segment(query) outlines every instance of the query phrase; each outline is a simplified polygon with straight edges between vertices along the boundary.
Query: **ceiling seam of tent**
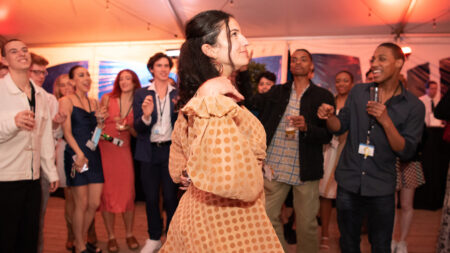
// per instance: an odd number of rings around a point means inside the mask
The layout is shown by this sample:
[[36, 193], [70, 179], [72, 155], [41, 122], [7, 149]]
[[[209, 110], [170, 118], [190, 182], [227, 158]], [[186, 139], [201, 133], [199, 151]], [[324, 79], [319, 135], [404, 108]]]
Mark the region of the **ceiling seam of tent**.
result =
[[137, 14], [133, 11], [115, 1], [111, 0], [105, 0], [106, 2], [106, 9], [111, 8], [108, 6], [113, 6], [117, 9], [124, 12], [133, 17], [143, 22], [147, 25], [147, 30], [149, 30], [150, 26], [167, 33], [170, 34], [172, 34], [176, 39], [178, 36], [177, 34], [155, 25], [151, 22], [145, 18]]

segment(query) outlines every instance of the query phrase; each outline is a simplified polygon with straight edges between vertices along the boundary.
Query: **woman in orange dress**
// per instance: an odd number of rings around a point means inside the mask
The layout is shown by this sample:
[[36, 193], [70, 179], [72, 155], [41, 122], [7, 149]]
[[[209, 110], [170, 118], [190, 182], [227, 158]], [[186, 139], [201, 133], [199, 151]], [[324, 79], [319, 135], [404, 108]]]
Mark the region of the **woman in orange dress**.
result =
[[133, 115], [132, 106], [134, 91], [141, 87], [140, 82], [135, 72], [126, 69], [119, 72], [115, 80], [112, 92], [102, 97], [101, 106], [105, 108], [108, 116], [105, 120], [104, 124], [103, 133], [123, 141], [122, 145], [118, 145], [103, 138], [99, 143], [102, 160], [103, 172], [105, 181], [104, 185], [99, 209], [102, 213], [105, 225], [108, 235], [108, 242], [107, 247], [109, 252], [118, 252], [119, 248], [115, 236], [114, 229], [115, 213], [121, 213], [125, 224], [126, 236], [126, 240], [127, 244], [130, 249], [137, 249], [139, 245], [132, 232], [134, 217], [134, 202], [135, 198], [134, 177], [134, 171], [133, 162], [130, 145], [130, 135], [137, 136], [133, 126]]
[[173, 131], [169, 163], [169, 171], [174, 182], [182, 184], [188, 189], [181, 199], [168, 232], [167, 240], [159, 252], [284, 252], [266, 213], [264, 203], [262, 164], [266, 154], [266, 140], [264, 128], [253, 114], [235, 102], [244, 99], [227, 78], [234, 70], [248, 64], [247, 41], [240, 31], [239, 24], [232, 16], [221, 11], [207, 11], [199, 14], [189, 21], [186, 27], [186, 40], [182, 46], [179, 61], [180, 93], [179, 107], [183, 106]]

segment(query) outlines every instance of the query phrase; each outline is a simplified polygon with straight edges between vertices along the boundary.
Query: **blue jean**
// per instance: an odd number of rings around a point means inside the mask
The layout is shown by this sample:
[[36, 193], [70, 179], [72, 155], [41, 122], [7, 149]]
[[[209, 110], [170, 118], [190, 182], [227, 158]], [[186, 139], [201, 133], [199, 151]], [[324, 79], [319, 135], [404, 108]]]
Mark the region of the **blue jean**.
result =
[[360, 241], [362, 221], [364, 216], [368, 216], [368, 231], [369, 241], [371, 245], [371, 252], [376, 253], [389, 253], [393, 229], [395, 212], [395, 197], [394, 193], [386, 196], [381, 196], [369, 197], [348, 191], [338, 186], [336, 202], [338, 224], [341, 236], [340, 241], [340, 246], [343, 253], [347, 253], [360, 252]]
[[177, 197], [178, 187], [172, 180], [169, 174], [168, 165], [170, 145], [158, 147], [152, 144], [152, 157], [151, 162], [141, 162], [141, 179], [143, 190], [145, 194], [147, 219], [149, 238], [153, 240], [159, 240], [162, 234], [162, 228], [163, 226], [159, 207], [160, 187], [162, 185], [163, 205], [167, 215], [167, 231], [169, 228], [170, 223], [178, 204], [178, 199]]

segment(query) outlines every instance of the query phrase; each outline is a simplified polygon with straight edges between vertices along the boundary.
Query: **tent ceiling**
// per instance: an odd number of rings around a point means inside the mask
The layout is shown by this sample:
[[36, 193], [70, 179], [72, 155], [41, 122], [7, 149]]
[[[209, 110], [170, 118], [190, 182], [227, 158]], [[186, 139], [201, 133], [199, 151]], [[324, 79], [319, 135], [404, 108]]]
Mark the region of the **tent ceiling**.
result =
[[[8, 38], [17, 37], [31, 44], [40, 44], [153, 40], [169, 40], [183, 37], [182, 29], [178, 25], [175, 12], [183, 24], [196, 13], [209, 9], [221, 9], [234, 15], [238, 20], [245, 35], [250, 38], [261, 37], [364, 35], [389, 35], [402, 20], [410, 2], [415, 2], [414, 9], [404, 18], [407, 23], [404, 29], [405, 33], [450, 33], [450, 0], [318, 0], [312, 1], [302, 0], [140, 0], [3, 0], [0, 3], [0, 35]], [[436, 19], [436, 24], [434, 28], [432, 19]]]

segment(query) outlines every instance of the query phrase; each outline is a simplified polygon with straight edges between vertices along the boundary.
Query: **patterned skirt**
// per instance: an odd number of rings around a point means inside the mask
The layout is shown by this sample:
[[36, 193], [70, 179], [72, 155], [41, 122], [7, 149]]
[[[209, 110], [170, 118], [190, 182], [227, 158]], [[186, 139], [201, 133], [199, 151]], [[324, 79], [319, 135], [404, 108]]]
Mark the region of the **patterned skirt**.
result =
[[439, 253], [446, 253], [450, 252], [450, 163], [448, 172], [446, 188], [445, 197], [443, 205], [442, 212], [441, 222], [439, 234], [437, 242], [437, 247], [436, 252]]
[[404, 162], [400, 162], [397, 160], [396, 164], [397, 180], [396, 191], [400, 190], [403, 188], [412, 188], [414, 189], [425, 183], [425, 180], [422, 167], [422, 163], [419, 161]]

